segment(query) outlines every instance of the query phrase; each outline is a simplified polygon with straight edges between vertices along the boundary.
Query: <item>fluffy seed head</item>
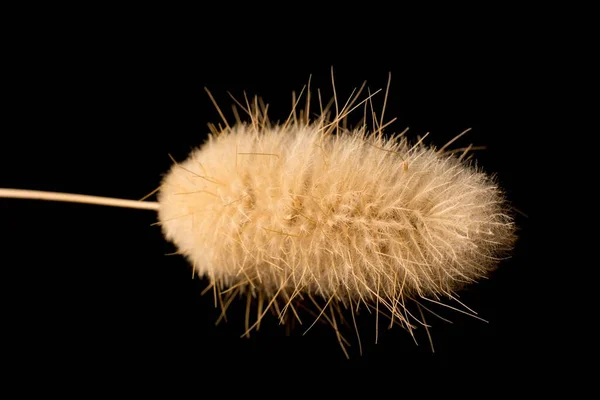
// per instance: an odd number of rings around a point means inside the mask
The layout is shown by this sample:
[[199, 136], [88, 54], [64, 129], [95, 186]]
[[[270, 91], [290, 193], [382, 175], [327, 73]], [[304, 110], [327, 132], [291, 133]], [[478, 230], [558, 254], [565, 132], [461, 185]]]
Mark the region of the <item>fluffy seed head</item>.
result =
[[510, 249], [514, 239], [514, 228], [501, 191], [491, 178], [458, 156], [408, 141], [402, 134], [386, 138], [381, 131], [369, 133], [364, 126], [354, 130], [340, 128], [337, 120], [329, 122], [323, 117], [315, 121], [295, 119], [284, 124], [272, 126], [256, 111], [250, 124], [240, 123], [215, 133], [184, 162], [174, 165], [164, 179], [159, 195], [159, 217], [164, 233], [190, 261], [198, 274], [207, 277], [218, 288], [238, 287], [260, 292], [268, 298], [283, 297], [284, 301], [304, 294], [317, 295], [346, 304], [354, 302], [379, 303], [401, 321], [405, 318], [396, 304], [405, 298], [434, 297], [450, 294], [464, 284], [485, 276]]

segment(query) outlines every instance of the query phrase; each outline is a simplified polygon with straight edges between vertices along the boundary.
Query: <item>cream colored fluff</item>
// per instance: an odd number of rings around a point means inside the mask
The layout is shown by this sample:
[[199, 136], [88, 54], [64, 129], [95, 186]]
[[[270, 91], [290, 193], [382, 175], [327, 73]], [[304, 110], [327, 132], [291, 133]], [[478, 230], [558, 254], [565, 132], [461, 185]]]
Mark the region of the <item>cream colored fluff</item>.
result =
[[510, 249], [514, 239], [514, 227], [501, 191], [492, 179], [457, 157], [419, 144], [412, 145], [402, 135], [386, 139], [382, 134], [372, 135], [363, 129], [351, 131], [335, 127], [321, 119], [313, 123], [296, 122], [285, 125], [238, 124], [213, 136], [183, 162], [175, 165], [165, 177], [159, 195], [159, 218], [165, 234], [190, 261], [197, 274], [208, 277], [220, 291], [232, 287], [261, 292], [268, 300], [278, 296], [287, 301], [302, 294], [319, 295], [329, 301], [377, 303], [406, 323], [398, 305], [406, 298], [448, 296], [463, 284], [485, 276]]

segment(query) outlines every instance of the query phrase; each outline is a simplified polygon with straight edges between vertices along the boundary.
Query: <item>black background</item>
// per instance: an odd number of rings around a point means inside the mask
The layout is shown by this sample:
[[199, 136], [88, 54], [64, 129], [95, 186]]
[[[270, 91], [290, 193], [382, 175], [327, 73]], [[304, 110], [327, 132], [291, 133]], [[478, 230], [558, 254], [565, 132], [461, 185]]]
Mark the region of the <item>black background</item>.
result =
[[[14, 355], [12, 367], [15, 371], [49, 370], [81, 375], [105, 363], [107, 375], [179, 370], [196, 371], [213, 368], [260, 371], [313, 365], [329, 368], [367, 367], [384, 370], [407, 368], [426, 371], [442, 368], [503, 370], [505, 364], [522, 371], [542, 364], [544, 324], [536, 317], [541, 305], [535, 286], [543, 266], [533, 260], [530, 248], [531, 229], [536, 217], [529, 200], [533, 189], [532, 144], [542, 136], [531, 120], [531, 107], [539, 96], [535, 37], [509, 37], [503, 24], [484, 30], [487, 23], [447, 28], [454, 34], [425, 34], [426, 28], [406, 32], [356, 28], [321, 29], [317, 23], [309, 35], [284, 24], [265, 27], [249, 22], [239, 30], [185, 29], [172, 20], [168, 27], [156, 20], [140, 23], [84, 20], [21, 26], [5, 49], [4, 106], [4, 124], [0, 149], [0, 186], [58, 191], [136, 199], [155, 189], [171, 164], [168, 154], [180, 161], [206, 138], [208, 122], [219, 122], [219, 116], [203, 88], [208, 87], [230, 118], [228, 91], [236, 96], [259, 95], [271, 106], [271, 119], [285, 119], [291, 107], [291, 92], [301, 90], [312, 73], [312, 88], [320, 87], [325, 98], [332, 96], [330, 70], [333, 65], [338, 96], [344, 99], [366, 79], [371, 89], [385, 88], [390, 71], [393, 79], [385, 115], [399, 118], [388, 130], [397, 131], [409, 126], [409, 138], [430, 132], [427, 142], [439, 147], [468, 127], [473, 130], [455, 146], [484, 145], [488, 148], [475, 154], [479, 166], [496, 176], [515, 207], [530, 217], [516, 216], [520, 234], [513, 256], [488, 278], [460, 293], [461, 299], [489, 323], [449, 310], [438, 309], [452, 324], [430, 317], [434, 354], [423, 329], [417, 330], [418, 347], [404, 330], [381, 323], [378, 344], [374, 344], [375, 317], [365, 313], [359, 319], [364, 355], [353, 344], [349, 361], [345, 358], [330, 327], [318, 324], [304, 336], [304, 326], [287, 335], [272, 317], [250, 339], [242, 338], [244, 302], [233, 306], [227, 323], [213, 324], [219, 315], [211, 295], [199, 296], [207, 281], [191, 277], [190, 265], [180, 256], [164, 256], [175, 249], [162, 238], [154, 212], [74, 204], [0, 199], [4, 304], [8, 352]], [[355, 343], [354, 329], [346, 329], [346, 337]], [[381, 93], [374, 101], [376, 109], [384, 101]], [[203, 21], [221, 16], [205, 15]]]

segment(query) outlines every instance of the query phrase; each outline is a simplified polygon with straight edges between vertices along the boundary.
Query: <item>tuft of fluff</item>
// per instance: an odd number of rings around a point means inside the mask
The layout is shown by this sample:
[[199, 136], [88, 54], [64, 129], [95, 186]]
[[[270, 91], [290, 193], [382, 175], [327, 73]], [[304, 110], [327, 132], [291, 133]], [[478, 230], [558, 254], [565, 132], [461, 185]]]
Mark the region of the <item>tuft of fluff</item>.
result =
[[[514, 226], [501, 190], [493, 179], [459, 157], [418, 143], [412, 144], [401, 134], [386, 138], [381, 132], [369, 133], [365, 127], [353, 130], [343, 128], [322, 118], [314, 122], [296, 120], [273, 126], [254, 117], [252, 123], [239, 123], [210, 135], [208, 141], [181, 163], [176, 163], [164, 178], [159, 193], [159, 219], [165, 236], [188, 258], [197, 274], [208, 277], [213, 286], [222, 291], [228, 288], [263, 296], [269, 305], [279, 298], [287, 305], [305, 294], [321, 296], [327, 303], [376, 305], [409, 326], [409, 314], [403, 311], [405, 299], [450, 296], [463, 285], [487, 275], [511, 248], [514, 238]], [[278, 308], [280, 318], [287, 307]]]

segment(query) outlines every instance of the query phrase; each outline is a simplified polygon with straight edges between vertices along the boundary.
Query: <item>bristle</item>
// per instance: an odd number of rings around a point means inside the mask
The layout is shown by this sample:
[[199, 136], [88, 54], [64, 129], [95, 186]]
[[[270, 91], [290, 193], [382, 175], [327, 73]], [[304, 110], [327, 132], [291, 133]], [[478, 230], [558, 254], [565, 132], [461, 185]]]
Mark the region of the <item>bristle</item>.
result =
[[[411, 298], [437, 299], [450, 296], [463, 285], [486, 276], [511, 249], [515, 238], [513, 222], [502, 192], [492, 178], [462, 160], [464, 153], [437, 151], [424, 145], [422, 140], [411, 143], [401, 134], [387, 138], [382, 133], [384, 122], [371, 134], [363, 127], [355, 129], [343, 128], [338, 117], [329, 122], [324, 116], [311, 122], [304, 118], [291, 118], [283, 125], [264, 124], [265, 118], [257, 107], [249, 124], [239, 123], [210, 136], [208, 141], [180, 164], [175, 164], [164, 179], [159, 194], [159, 219], [164, 233], [190, 261], [198, 275], [207, 277], [215, 288], [224, 291], [233, 286], [241, 293], [251, 291], [265, 296], [266, 310], [280, 300], [279, 315], [291, 313], [290, 306], [299, 295], [320, 296], [327, 304], [319, 315], [330, 318], [325, 308], [333, 303], [352, 308], [366, 305], [410, 328], [404, 304]], [[335, 317], [331, 316], [331, 324], [337, 330]], [[338, 114], [348, 114], [344, 107]]]

